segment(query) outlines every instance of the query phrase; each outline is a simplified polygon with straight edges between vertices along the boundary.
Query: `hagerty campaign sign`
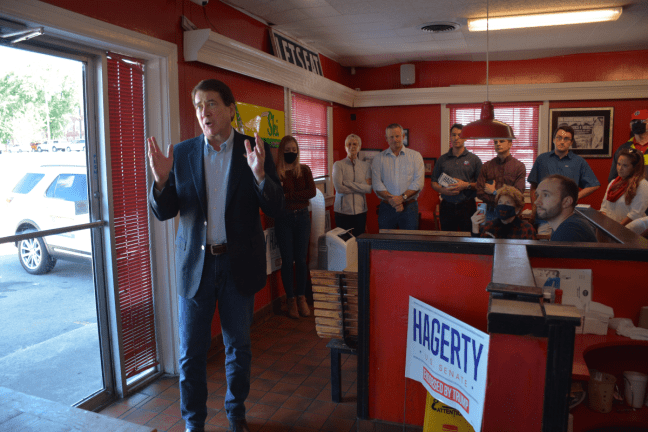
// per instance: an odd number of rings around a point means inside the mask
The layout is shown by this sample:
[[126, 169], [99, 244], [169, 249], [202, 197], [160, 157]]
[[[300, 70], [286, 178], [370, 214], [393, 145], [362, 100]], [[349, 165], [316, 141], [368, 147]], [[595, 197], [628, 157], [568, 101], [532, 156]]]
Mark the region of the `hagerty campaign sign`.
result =
[[429, 393], [437, 399], [458, 410], [477, 432], [481, 430], [486, 384], [489, 347], [489, 335], [478, 330], [449, 315], [410, 296], [408, 326], [407, 355], [405, 377], [421, 382]]

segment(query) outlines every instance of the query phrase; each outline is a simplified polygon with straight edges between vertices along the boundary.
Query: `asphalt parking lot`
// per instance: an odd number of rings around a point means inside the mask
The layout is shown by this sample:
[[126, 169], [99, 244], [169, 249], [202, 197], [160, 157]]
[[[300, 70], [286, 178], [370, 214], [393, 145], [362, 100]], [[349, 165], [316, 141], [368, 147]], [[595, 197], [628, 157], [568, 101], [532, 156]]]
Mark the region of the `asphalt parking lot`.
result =
[[[59, 261], [50, 273], [43, 275], [30, 275], [23, 269], [18, 260], [16, 248], [11, 244], [0, 244], [0, 381], [1, 385], [21, 392], [71, 405], [103, 388], [96, 310], [94, 279], [92, 265]], [[3, 221], [6, 194], [30, 166], [55, 163], [78, 163], [78, 155], [67, 153], [32, 153], [8, 154], [2, 153], [0, 159], [0, 237], [13, 234]]]

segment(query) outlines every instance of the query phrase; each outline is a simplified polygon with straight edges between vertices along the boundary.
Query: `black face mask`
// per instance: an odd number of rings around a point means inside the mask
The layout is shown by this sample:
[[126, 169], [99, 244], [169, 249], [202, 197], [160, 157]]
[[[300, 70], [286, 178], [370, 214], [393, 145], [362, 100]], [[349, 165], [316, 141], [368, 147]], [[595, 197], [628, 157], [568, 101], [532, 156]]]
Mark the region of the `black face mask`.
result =
[[284, 161], [288, 164], [292, 164], [297, 158], [297, 153], [290, 152], [286, 152], [285, 154], [284, 152]]
[[505, 220], [515, 216], [517, 213], [516, 208], [510, 205], [498, 204], [496, 207], [496, 211], [500, 220]]
[[646, 132], [646, 123], [640, 120], [633, 120], [631, 123], [631, 129], [632, 133], [636, 135], [640, 135]]

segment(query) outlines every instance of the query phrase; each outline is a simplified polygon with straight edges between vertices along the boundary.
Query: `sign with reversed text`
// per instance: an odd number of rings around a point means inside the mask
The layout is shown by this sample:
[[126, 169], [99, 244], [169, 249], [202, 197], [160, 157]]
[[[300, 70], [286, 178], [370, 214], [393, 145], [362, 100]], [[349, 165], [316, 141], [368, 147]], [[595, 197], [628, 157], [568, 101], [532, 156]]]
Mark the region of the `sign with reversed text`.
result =
[[323, 76], [321, 65], [318, 53], [311, 50], [300, 43], [274, 31], [270, 30], [271, 37], [275, 56], [292, 64], [321, 76]]
[[405, 376], [421, 383], [433, 397], [458, 410], [477, 432], [481, 431], [486, 386], [489, 345], [489, 335], [478, 330], [449, 315], [410, 296], [408, 322], [406, 365]]

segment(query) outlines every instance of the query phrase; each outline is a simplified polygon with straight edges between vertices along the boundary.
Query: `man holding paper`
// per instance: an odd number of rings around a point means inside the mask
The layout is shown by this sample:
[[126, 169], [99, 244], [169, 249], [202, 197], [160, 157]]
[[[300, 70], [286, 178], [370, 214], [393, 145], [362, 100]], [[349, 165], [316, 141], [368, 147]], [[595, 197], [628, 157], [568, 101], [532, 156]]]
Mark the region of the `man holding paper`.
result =
[[460, 135], [464, 125], [458, 124], [451, 125], [450, 134], [452, 148], [440, 157], [434, 168], [431, 180], [432, 188], [440, 194], [442, 200], [440, 206], [440, 222], [442, 231], [461, 231], [470, 232], [472, 227], [471, 216], [476, 212], [476, 204], [475, 200], [477, 180], [481, 171], [482, 163], [479, 157], [467, 150], [464, 145], [465, 141]]

